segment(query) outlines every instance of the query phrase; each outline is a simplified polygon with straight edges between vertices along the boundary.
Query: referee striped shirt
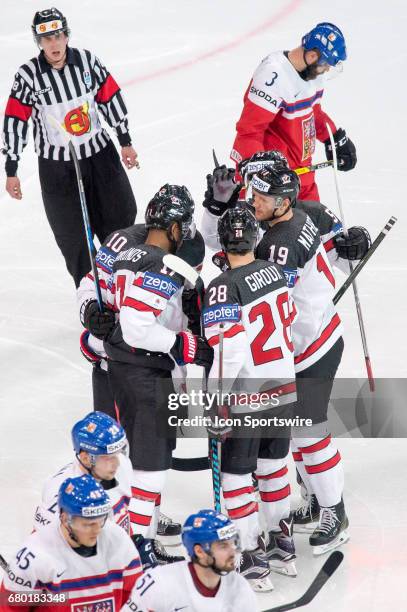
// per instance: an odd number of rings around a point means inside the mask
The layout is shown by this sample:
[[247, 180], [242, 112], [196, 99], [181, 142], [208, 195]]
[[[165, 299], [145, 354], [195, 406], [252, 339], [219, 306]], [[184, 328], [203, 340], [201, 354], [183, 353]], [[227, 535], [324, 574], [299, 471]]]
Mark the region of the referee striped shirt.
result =
[[69, 152], [64, 135], [49, 119], [51, 115], [71, 137], [79, 159], [87, 158], [101, 151], [110, 140], [109, 133], [101, 126], [99, 111], [116, 133], [121, 147], [132, 144], [128, 129], [127, 111], [119, 86], [100, 60], [89, 51], [67, 47], [66, 65], [60, 70], [54, 69], [46, 60], [43, 52], [20, 67], [15, 78], [5, 112], [3, 139], [4, 143], [3, 152], [6, 156], [6, 176], [15, 176], [21, 154], [28, 141], [28, 120], [32, 117], [35, 151], [39, 157], [60, 161], [70, 160]]

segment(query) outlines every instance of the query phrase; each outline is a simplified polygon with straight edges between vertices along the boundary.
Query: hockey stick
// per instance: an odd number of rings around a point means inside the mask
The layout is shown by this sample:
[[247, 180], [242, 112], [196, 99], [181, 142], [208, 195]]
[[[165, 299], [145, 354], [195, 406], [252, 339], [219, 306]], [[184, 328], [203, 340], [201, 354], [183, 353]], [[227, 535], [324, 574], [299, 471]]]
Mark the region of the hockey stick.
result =
[[220, 164], [219, 163], [214, 149], [212, 149], [213, 157], [214, 165], [215, 163], [215, 168], [219, 168], [220, 166]]
[[[353, 279], [352, 283], [356, 308], [363, 348], [368, 379], [371, 392], [375, 391], [375, 385], [367, 343], [365, 328], [363, 320], [362, 312], [356, 280]], [[328, 132], [332, 150], [333, 160], [333, 170], [337, 197], [343, 229], [343, 231], [346, 237], [348, 236], [348, 232], [345, 220], [338, 180], [338, 164], [334, 139], [330, 125], [327, 123], [326, 125]], [[353, 265], [350, 260], [349, 263], [350, 275], [353, 271]]]
[[326, 162], [315, 163], [317, 164], [312, 164], [309, 166], [299, 167], [294, 169], [294, 170], [298, 176], [304, 174], [328, 167], [330, 167], [333, 165], [333, 161], [324, 161]]
[[[173, 270], [185, 278], [196, 288], [201, 300], [201, 304], [203, 304], [204, 288], [204, 284], [201, 277], [195, 269], [182, 259], [172, 254], [168, 254], [163, 257], [163, 264]], [[219, 512], [221, 511], [220, 459], [220, 457], [217, 440], [210, 437], [209, 444], [210, 463], [212, 472], [212, 478], [215, 509]], [[203, 379], [203, 391], [206, 392], [206, 373], [204, 370]], [[204, 329], [203, 320], [201, 316], [201, 335], [204, 336]]]
[[263, 611], [264, 612], [284, 612], [298, 608], [309, 604], [315, 597], [328, 580], [337, 569], [342, 562], [344, 557], [343, 553], [339, 551], [334, 551], [328, 558], [309, 587], [303, 595], [297, 600], [287, 604], [283, 604]]
[[73, 161], [76, 173], [78, 187], [82, 214], [84, 225], [87, 244], [91, 265], [99, 311], [103, 312], [104, 308], [97, 269], [95, 259], [96, 250], [94, 245], [92, 232], [90, 224], [86, 198], [81, 171], [78, 158], [73, 144], [71, 139], [68, 135], [66, 131], [53, 116], [48, 116], [48, 122], [62, 134], [68, 146], [71, 157]]
[[396, 223], [397, 219], [396, 217], [392, 216], [388, 221], [385, 226], [379, 234], [372, 244], [370, 248], [364, 257], [353, 270], [346, 280], [336, 293], [333, 299], [333, 303], [336, 305], [348, 288], [352, 283], [356, 277], [361, 271], [380, 244], [384, 239], [388, 233]]
[[3, 569], [6, 573], [8, 570], [8, 564], [5, 560], [1, 554], [0, 556], [0, 568]]

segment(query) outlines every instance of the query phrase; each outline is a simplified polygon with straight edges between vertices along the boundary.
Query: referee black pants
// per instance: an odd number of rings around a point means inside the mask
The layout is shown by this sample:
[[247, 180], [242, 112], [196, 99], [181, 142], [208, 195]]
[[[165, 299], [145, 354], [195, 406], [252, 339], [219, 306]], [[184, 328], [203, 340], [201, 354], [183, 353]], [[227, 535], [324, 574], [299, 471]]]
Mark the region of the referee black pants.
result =
[[[39, 175], [45, 211], [56, 241], [65, 259], [66, 266], [77, 287], [83, 277], [91, 268], [87, 246], [76, 175], [73, 162], [56, 161], [39, 158]], [[134, 224], [137, 209], [135, 199], [125, 170], [113, 143], [109, 142], [103, 150], [93, 156], [80, 161], [92, 233], [97, 236], [101, 244], [111, 232]]]

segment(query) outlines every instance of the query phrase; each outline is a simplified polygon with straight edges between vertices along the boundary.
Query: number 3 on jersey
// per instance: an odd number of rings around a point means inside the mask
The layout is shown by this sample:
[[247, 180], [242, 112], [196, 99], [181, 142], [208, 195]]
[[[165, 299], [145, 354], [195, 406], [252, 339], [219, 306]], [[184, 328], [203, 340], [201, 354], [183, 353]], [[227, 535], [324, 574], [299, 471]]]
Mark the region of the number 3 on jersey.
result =
[[[276, 324], [275, 324], [271, 307], [268, 302], [264, 301], [253, 306], [249, 313], [249, 320], [252, 324], [260, 317], [262, 318], [263, 326], [251, 344], [251, 349], [254, 365], [260, 365], [283, 358], [283, 353], [280, 346], [264, 349], [265, 345], [276, 329]], [[291, 332], [290, 327], [293, 315], [290, 311], [289, 296], [287, 291], [278, 295], [276, 302], [278, 311], [283, 328], [284, 340], [289, 351], [293, 352], [293, 345], [291, 341]]]

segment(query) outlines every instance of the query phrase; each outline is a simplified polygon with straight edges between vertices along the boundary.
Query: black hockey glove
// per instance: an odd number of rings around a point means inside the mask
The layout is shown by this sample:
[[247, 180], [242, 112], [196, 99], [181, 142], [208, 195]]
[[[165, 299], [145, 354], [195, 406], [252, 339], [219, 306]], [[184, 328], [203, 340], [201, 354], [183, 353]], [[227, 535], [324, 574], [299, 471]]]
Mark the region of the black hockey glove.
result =
[[84, 327], [89, 330], [92, 335], [99, 339], [104, 339], [115, 326], [115, 315], [113, 311], [109, 310], [106, 310], [100, 313], [97, 301], [92, 299], [91, 301], [87, 302], [81, 315], [81, 320]]
[[[338, 165], [338, 169], [342, 171], [348, 171], [354, 168], [357, 162], [356, 149], [354, 144], [347, 136], [345, 130], [339, 128], [333, 136], [335, 144]], [[333, 157], [331, 144], [329, 138], [324, 142], [327, 160], [332, 161]]]
[[217, 405], [210, 407], [210, 410], [205, 412], [205, 416], [210, 418], [211, 422], [207, 427], [208, 436], [222, 442], [229, 438], [232, 432], [232, 427], [224, 422], [225, 420], [230, 418], [230, 407], [226, 405], [216, 406]]
[[360, 226], [356, 226], [348, 229], [348, 237], [341, 233], [335, 236], [333, 240], [338, 256], [339, 257], [349, 260], [359, 260], [363, 258], [371, 246], [371, 238], [367, 229]]
[[224, 272], [230, 269], [230, 266], [227, 257], [226, 253], [222, 250], [217, 252], [212, 256], [212, 260], [213, 264], [219, 268], [222, 272]]
[[182, 295], [182, 309], [184, 313], [188, 319], [188, 326], [191, 331], [194, 335], [199, 335], [201, 330], [201, 310], [202, 306], [199, 294], [195, 288], [189, 289], [184, 289]]
[[207, 368], [211, 367], [213, 360], [213, 349], [208, 343], [206, 339], [200, 336], [191, 333], [187, 331], [183, 331], [177, 334], [175, 343], [174, 344], [170, 351], [171, 354], [179, 365], [194, 364]]
[[224, 165], [214, 170], [212, 174], [208, 174], [206, 178], [207, 182], [207, 188], [203, 205], [208, 211], [216, 216], [221, 216], [227, 208], [234, 206], [238, 199], [241, 185], [236, 183], [234, 179], [236, 169], [228, 168]]

